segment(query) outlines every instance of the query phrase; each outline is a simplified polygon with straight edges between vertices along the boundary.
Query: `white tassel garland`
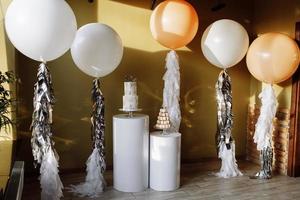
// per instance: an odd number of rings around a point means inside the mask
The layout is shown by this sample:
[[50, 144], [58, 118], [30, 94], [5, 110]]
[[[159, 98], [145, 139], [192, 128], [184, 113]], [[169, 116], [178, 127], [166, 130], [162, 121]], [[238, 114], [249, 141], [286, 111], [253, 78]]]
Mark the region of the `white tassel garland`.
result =
[[50, 146], [47, 152], [44, 156], [41, 164], [40, 171], [41, 177], [40, 175], [41, 190], [42, 188], [41, 199], [44, 200], [59, 200], [63, 195], [62, 191], [63, 187], [63, 185], [61, 181], [59, 176], [58, 165], [58, 161], [59, 159], [57, 154], [53, 151], [51, 147]]
[[[86, 167], [87, 174], [85, 180], [85, 182], [75, 186], [76, 185], [71, 185], [70, 187], [70, 191], [77, 194], [82, 197], [86, 196], [92, 198], [99, 197], [99, 196], [103, 191], [106, 186], [106, 183], [101, 171], [102, 168], [106, 168], [107, 167], [103, 166], [106, 163], [101, 163], [98, 149], [96, 148], [95, 147], [92, 153], [88, 159], [86, 163], [87, 169]], [[100, 163], [102, 164], [103, 165], [98, 164]]]
[[272, 137], [273, 129], [274, 131], [273, 121], [275, 117], [276, 113], [277, 105], [277, 101], [275, 93], [273, 88], [272, 85], [268, 84], [259, 95], [260, 100], [261, 98], [262, 105], [260, 110], [260, 114], [258, 119], [256, 125], [254, 136], [253, 138], [255, 143], [257, 143], [257, 150], [261, 151], [265, 148], [270, 147], [270, 142]]
[[220, 172], [215, 174], [219, 177], [228, 178], [238, 176], [242, 176], [243, 174], [239, 171], [237, 163], [235, 156], [235, 145], [234, 140], [231, 144], [231, 148], [229, 149], [227, 149], [225, 144], [223, 141], [219, 149], [219, 158], [221, 158], [222, 162]]
[[163, 97], [163, 107], [166, 107], [170, 118], [171, 126], [170, 131], [177, 132], [179, 131], [179, 129], [181, 121], [181, 114], [179, 100], [180, 102], [180, 77], [179, 64], [178, 57], [175, 51], [173, 50], [167, 54], [166, 61], [166, 71], [163, 77], [164, 82]]

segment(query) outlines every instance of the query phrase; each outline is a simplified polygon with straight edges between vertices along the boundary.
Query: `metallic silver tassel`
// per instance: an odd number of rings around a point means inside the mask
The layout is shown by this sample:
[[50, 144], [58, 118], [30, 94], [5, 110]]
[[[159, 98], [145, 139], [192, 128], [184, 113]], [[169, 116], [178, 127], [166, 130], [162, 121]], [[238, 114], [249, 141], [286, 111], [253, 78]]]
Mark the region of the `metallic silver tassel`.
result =
[[92, 152], [88, 159], [86, 163], [86, 170], [87, 174], [84, 182], [83, 182], [78, 185], [71, 185], [68, 189], [72, 192], [81, 197], [86, 196], [91, 198], [95, 198], [100, 196], [100, 194], [104, 191], [106, 184], [104, 177], [104, 173], [106, 169], [105, 157], [104, 140], [105, 135], [104, 134], [105, 129], [104, 106], [104, 98], [100, 89], [100, 82], [98, 78], [93, 81], [92, 95], [93, 109], [91, 116], [91, 121], [92, 125], [91, 130], [92, 141], [93, 143], [92, 148]]
[[216, 138], [217, 148], [219, 149], [221, 142], [225, 142], [227, 150], [228, 149], [230, 149], [232, 140], [231, 133], [233, 123], [232, 104], [231, 84], [231, 80], [229, 76], [225, 70], [223, 70], [220, 74], [218, 80], [216, 84], [217, 104], [217, 110], [218, 108], [217, 114], [218, 120], [217, 125], [217, 129]]
[[236, 176], [240, 176], [243, 174], [239, 170], [237, 164], [235, 156], [235, 144], [232, 138], [231, 134], [233, 122], [232, 104], [231, 80], [225, 69], [220, 74], [218, 80], [216, 84], [217, 104], [217, 115], [218, 119], [217, 124], [216, 143], [217, 143], [218, 156], [222, 161], [220, 172], [215, 175], [220, 177], [227, 178]]
[[33, 105], [34, 111], [33, 111], [31, 128], [32, 132], [31, 144], [35, 167], [40, 164], [40, 182], [42, 191], [41, 194], [41, 200], [56, 200], [60, 199], [63, 195], [62, 190], [63, 186], [58, 173], [58, 162], [59, 158], [54, 148], [54, 143], [51, 138], [52, 136], [51, 123], [52, 125], [52, 113], [54, 102], [55, 101], [53, 92], [51, 76], [49, 71], [45, 63], [41, 63], [39, 67], [37, 75], [37, 82], [34, 87], [34, 92]]
[[100, 157], [101, 173], [104, 173], [105, 169], [105, 148], [104, 144], [105, 132], [105, 127], [104, 108], [105, 110], [104, 102], [104, 98], [102, 93], [100, 89], [100, 83], [99, 79], [95, 79], [93, 82], [92, 97], [93, 104], [93, 108], [91, 120], [92, 122], [92, 128], [91, 126], [92, 132], [93, 148], [97, 148], [99, 152]]
[[37, 81], [34, 87], [34, 92], [33, 105], [34, 111], [33, 111], [31, 128], [32, 132], [32, 136], [31, 141], [32, 151], [35, 163], [35, 166], [42, 163], [43, 158], [47, 151], [55, 143], [51, 140], [52, 134], [51, 128], [52, 118], [52, 109], [55, 101], [53, 92], [51, 76], [48, 69], [43, 62], [39, 67], [37, 75]]

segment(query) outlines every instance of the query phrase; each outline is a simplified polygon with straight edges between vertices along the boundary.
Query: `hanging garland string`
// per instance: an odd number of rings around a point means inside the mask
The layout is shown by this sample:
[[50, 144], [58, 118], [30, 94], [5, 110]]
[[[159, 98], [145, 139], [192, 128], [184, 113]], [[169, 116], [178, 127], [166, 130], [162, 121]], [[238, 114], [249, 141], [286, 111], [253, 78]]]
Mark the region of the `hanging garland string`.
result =
[[93, 81], [92, 95], [93, 109], [91, 119], [92, 126], [91, 128], [92, 144], [93, 142], [92, 149], [92, 153], [89, 157], [86, 163], [87, 167], [86, 169], [87, 173], [86, 177], [84, 182], [76, 186], [72, 185], [69, 189], [74, 193], [82, 197], [86, 196], [92, 198], [98, 197], [102, 193], [106, 186], [106, 183], [104, 177], [104, 173], [106, 169], [105, 156], [105, 152], [104, 139], [105, 135], [104, 133], [105, 129], [104, 108], [105, 108], [104, 103], [104, 98], [102, 93], [100, 89], [100, 82], [98, 78]]
[[216, 139], [218, 155], [222, 160], [222, 163], [220, 171], [217, 176], [226, 178], [236, 176], [243, 175], [238, 169], [235, 156], [235, 144], [231, 134], [233, 122], [232, 105], [232, 98], [231, 83], [231, 79], [225, 69], [219, 75], [218, 80], [216, 84], [217, 108], [217, 128]]
[[40, 173], [41, 175], [40, 180], [42, 191], [41, 198], [47, 200], [53, 200], [60, 199], [63, 195], [62, 191], [63, 187], [62, 183], [59, 176], [58, 163], [59, 158], [54, 148], [54, 143], [52, 139], [52, 132], [51, 128], [52, 120], [52, 113], [54, 102], [55, 101], [53, 91], [52, 84], [51, 75], [45, 63], [41, 63], [38, 70], [37, 77], [37, 81], [34, 87], [33, 109], [32, 122], [31, 127], [32, 133], [31, 144], [35, 167], [40, 164]]

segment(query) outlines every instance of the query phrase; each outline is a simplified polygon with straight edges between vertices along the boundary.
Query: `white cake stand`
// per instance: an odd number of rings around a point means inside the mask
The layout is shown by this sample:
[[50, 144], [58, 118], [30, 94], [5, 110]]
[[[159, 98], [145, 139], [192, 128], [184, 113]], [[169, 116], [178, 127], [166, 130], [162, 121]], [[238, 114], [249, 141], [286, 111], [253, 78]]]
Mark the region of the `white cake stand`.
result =
[[134, 112], [138, 112], [143, 110], [141, 108], [133, 109], [125, 109], [121, 108], [121, 109], [118, 110], [124, 112], [128, 113], [128, 117], [131, 118], [133, 117]]

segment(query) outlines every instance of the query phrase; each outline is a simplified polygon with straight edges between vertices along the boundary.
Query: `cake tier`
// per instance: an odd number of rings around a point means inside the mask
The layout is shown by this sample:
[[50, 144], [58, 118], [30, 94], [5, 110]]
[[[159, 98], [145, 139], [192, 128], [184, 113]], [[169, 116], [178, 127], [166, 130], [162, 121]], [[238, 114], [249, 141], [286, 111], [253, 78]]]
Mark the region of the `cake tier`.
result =
[[136, 95], [124, 95], [123, 98], [123, 110], [134, 110], [138, 109], [138, 96]]
[[125, 97], [127, 95], [133, 95], [133, 96], [137, 95], [137, 86], [136, 82], [124, 82], [124, 93]]

